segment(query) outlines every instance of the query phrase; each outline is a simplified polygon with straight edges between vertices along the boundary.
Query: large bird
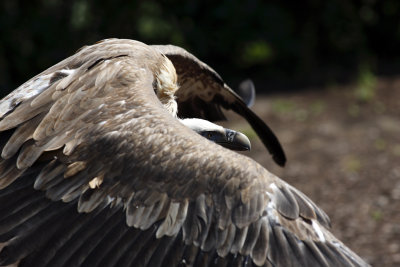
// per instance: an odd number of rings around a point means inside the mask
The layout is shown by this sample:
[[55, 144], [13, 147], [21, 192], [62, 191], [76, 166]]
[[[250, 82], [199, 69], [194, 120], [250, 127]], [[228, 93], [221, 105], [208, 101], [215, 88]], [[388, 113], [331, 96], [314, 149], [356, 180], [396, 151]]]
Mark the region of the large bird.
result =
[[[15, 264], [21, 266], [367, 266], [365, 262], [330, 233], [328, 216], [303, 194], [275, 176], [251, 159], [211, 142], [184, 125], [176, 116], [177, 108], [174, 95], [179, 96], [178, 81], [174, 65], [160, 50], [137, 41], [110, 39], [81, 49], [75, 54], [33, 78], [11, 93], [0, 102], [1, 157], [0, 172], [0, 265]], [[204, 80], [197, 83], [208, 83]]]
[[[182, 117], [193, 117], [206, 119], [210, 121], [226, 120], [221, 108], [230, 109], [242, 116], [248, 121], [269, 151], [276, 163], [281, 166], [285, 166], [286, 158], [284, 152], [277, 138], [270, 128], [248, 107], [254, 100], [254, 85], [246, 85], [246, 81], [241, 84], [248, 90], [238, 89], [244, 93], [241, 99], [223, 80], [217, 72], [181, 47], [170, 45], [153, 45], [152, 47], [168, 57], [172, 62], [178, 75], [178, 83], [181, 89], [176, 92], [177, 101], [179, 105], [178, 115]], [[242, 98], [246, 98], [244, 102]]]

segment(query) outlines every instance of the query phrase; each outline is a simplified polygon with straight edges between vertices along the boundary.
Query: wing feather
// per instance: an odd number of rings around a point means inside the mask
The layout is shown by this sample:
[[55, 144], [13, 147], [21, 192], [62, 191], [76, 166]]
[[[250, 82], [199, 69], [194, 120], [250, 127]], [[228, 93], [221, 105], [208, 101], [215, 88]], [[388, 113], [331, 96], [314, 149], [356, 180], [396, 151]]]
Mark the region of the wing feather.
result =
[[38, 122], [42, 120], [43, 116], [37, 116], [28, 121], [24, 124], [20, 125], [13, 133], [11, 137], [7, 140], [7, 142], [2, 151], [1, 157], [4, 159], [8, 159], [17, 153], [18, 149], [22, 146], [23, 143], [29, 139], [31, 139], [36, 126], [37, 126]]
[[19, 170], [13, 161], [2, 160], [0, 163], [0, 172], [1, 170], [0, 179], [0, 189], [2, 189], [6, 187], [16, 180], [20, 176], [23, 171]]
[[[45, 71], [23, 85], [0, 103], [2, 118], [0, 128], [7, 137], [0, 162], [0, 212], [0, 242], [3, 247], [0, 253], [0, 265], [18, 262], [23, 266], [45, 265], [50, 266], [136, 266], [141, 265], [176, 266], [180, 264], [242, 266], [284, 266], [314, 263], [326, 265], [334, 261], [346, 267], [349, 263], [360, 266], [367, 265], [328, 231], [329, 217], [300, 192], [271, 174], [251, 159], [211, 143], [184, 126], [169, 113], [156, 97], [153, 86], [156, 72], [165, 58], [153, 48], [138, 42], [126, 40], [107, 40], [95, 45], [83, 48], [76, 54]], [[213, 79], [221, 79], [215, 73]]]

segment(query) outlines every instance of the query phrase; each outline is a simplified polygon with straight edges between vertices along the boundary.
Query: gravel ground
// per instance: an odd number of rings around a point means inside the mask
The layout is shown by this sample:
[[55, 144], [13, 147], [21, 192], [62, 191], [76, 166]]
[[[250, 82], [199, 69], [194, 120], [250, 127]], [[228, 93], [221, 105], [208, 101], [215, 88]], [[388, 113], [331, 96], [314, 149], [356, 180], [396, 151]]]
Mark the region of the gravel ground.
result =
[[252, 151], [247, 154], [275, 174], [305, 193], [330, 216], [332, 223], [332, 232], [347, 245], [374, 266], [400, 266], [400, 92], [400, 77], [379, 77], [373, 84], [365, 87], [360, 85], [334, 86], [325, 89], [311, 88], [306, 91], [257, 96], [256, 105], [251, 108], [267, 122], [279, 138], [286, 152], [288, 160], [286, 167], [280, 168], [273, 163], [263, 146], [249, 126], [242, 120], [234, 118], [234, 123], [224, 124], [248, 135], [252, 142]]

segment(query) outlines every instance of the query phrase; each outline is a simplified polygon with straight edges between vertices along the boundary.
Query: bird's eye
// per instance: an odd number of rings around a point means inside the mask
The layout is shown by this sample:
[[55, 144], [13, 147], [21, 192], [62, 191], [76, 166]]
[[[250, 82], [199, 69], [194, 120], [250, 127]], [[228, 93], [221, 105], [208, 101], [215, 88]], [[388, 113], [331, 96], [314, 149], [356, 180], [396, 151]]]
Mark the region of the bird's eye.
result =
[[209, 138], [213, 137], [212, 136], [212, 133], [208, 133], [207, 136]]

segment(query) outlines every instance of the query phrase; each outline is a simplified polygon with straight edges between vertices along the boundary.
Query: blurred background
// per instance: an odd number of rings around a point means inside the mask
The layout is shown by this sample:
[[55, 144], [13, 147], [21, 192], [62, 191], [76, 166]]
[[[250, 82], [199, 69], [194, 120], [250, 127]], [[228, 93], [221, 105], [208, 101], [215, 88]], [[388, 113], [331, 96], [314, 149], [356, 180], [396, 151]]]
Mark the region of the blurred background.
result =
[[102, 39], [114, 37], [136, 39], [149, 44], [163, 44], [170, 43], [184, 47], [212, 66], [227, 80], [238, 80], [247, 77], [267, 81], [270, 87], [257, 87], [259, 91], [271, 91], [315, 85], [325, 86], [350, 81], [371, 74], [395, 74], [400, 68], [400, 2], [396, 0], [379, 1], [375, 0], [348, 1], [340, 0], [318, 1], [314, 0], [302, 1], [263, 1], [259, 0], [237, 1], [148, 1], [136, 1], [116, 0], [110, 1], [76, 0], [67, 1], [57, 0], [2, 0], [0, 4], [0, 83], [2, 90], [9, 90], [41, 71], [73, 53], [83, 45], [90, 44]]
[[287, 166], [283, 169], [275, 166], [251, 129], [236, 116], [230, 126], [247, 134], [254, 145], [250, 156], [304, 192], [328, 213], [333, 223], [333, 232], [360, 255], [376, 266], [400, 266], [400, 98], [400, 0], [370, 0], [348, 1], [343, 0], [274, 1], [251, 0], [245, 1], [158, 1], [30, 0], [1, 0], [0, 5], [0, 96], [4, 95], [35, 75], [70, 55], [82, 46], [110, 37], [135, 39], [150, 44], [174, 44], [184, 47], [216, 70], [232, 88], [244, 79], [252, 78], [256, 86], [257, 100], [253, 108], [271, 127], [280, 139], [288, 157]]

